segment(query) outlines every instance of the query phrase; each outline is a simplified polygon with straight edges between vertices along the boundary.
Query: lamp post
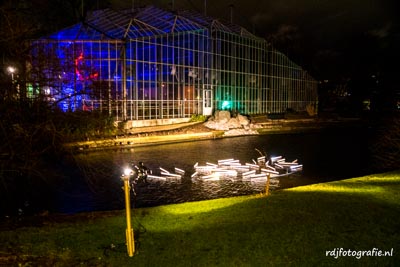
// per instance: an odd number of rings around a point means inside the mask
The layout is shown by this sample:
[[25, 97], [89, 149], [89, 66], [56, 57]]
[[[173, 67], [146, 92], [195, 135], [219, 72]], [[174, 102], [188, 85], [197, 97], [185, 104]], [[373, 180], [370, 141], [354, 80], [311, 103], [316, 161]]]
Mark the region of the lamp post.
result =
[[133, 256], [135, 250], [134, 245], [134, 235], [133, 230], [131, 226], [131, 218], [130, 197], [130, 179], [133, 175], [134, 174], [132, 169], [128, 168], [124, 170], [124, 172], [121, 177], [124, 183], [125, 200], [126, 208], [126, 219], [127, 223], [126, 234], [126, 239], [128, 255], [131, 257]]
[[16, 68], [12, 66], [9, 66], [7, 69], [7, 70], [11, 75], [12, 83], [14, 83], [14, 73], [16, 72]]
[[19, 94], [19, 87], [18, 83], [16, 86], [16, 81], [14, 79], [14, 75], [17, 71], [17, 69], [16, 68], [12, 66], [8, 66], [7, 68], [7, 72], [11, 75], [11, 90], [10, 94], [13, 98], [15, 97], [14, 94], [15, 94], [14, 90], [16, 89], [16, 95], [18, 98]]

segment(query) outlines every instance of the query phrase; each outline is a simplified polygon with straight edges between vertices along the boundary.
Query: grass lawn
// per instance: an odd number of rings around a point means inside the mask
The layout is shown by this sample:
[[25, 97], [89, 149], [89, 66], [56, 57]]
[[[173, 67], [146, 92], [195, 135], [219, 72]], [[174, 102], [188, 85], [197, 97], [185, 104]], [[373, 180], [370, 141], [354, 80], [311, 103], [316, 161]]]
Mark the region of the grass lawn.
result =
[[[54, 215], [33, 218], [22, 226], [10, 219], [0, 225], [0, 266], [83, 266], [395, 266], [400, 264], [400, 169], [399, 171], [289, 189], [274, 192], [268, 196], [261, 195], [247, 196], [137, 209], [133, 210], [133, 227], [135, 231], [135, 243], [136, 251], [133, 257], [128, 256], [125, 241], [125, 230], [126, 224], [125, 211], [87, 213], [74, 215]], [[360, 259], [351, 256], [333, 257], [328, 251], [342, 249], [348, 253], [365, 253]], [[366, 256], [370, 254], [377, 255], [379, 250], [392, 252], [392, 256]]]

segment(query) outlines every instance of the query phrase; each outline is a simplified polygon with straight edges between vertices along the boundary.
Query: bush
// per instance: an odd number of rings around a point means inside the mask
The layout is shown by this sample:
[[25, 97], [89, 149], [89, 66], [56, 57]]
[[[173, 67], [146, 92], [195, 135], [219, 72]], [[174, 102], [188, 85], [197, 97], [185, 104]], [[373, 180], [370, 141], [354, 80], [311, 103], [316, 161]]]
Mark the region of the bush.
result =
[[62, 134], [67, 141], [74, 141], [91, 139], [96, 138], [100, 138], [113, 136], [117, 133], [117, 129], [114, 124], [114, 119], [107, 114], [102, 114], [104, 113], [94, 111], [90, 112], [86, 111], [77, 111], [73, 112], [70, 112], [58, 114], [57, 124], [57, 128]]
[[191, 117], [190, 122], [205, 122], [207, 120], [207, 116], [199, 114], [193, 114]]

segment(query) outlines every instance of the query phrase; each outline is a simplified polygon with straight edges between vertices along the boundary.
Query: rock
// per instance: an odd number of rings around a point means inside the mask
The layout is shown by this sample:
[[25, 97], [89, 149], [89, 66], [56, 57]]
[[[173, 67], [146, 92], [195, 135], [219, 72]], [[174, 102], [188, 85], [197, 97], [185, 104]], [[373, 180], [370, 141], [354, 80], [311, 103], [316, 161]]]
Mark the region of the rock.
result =
[[220, 124], [226, 123], [230, 120], [231, 116], [229, 111], [216, 111], [214, 115], [215, 119], [215, 121], [218, 123], [222, 123]]
[[230, 118], [232, 119], [228, 119], [230, 120], [226, 123], [228, 128], [231, 129], [241, 128], [242, 126], [237, 118]]
[[229, 128], [227, 124], [225, 123], [221, 123], [214, 121], [209, 121], [204, 124], [204, 126], [206, 126], [208, 128], [216, 130], [221, 130], [225, 131], [229, 130]]
[[211, 120], [210, 120], [204, 123], [205, 128], [206, 127], [211, 129], [215, 129], [215, 121]]
[[224, 135], [225, 136], [233, 136], [250, 135], [257, 135], [258, 133], [257, 131], [253, 130], [237, 129], [232, 129], [230, 130], [225, 132]]
[[226, 132], [225, 135], [240, 135], [257, 134], [257, 131], [252, 130], [253, 126], [247, 117], [239, 114], [234, 118], [232, 118], [229, 111], [216, 111], [213, 118], [205, 123], [204, 126], [211, 129], [218, 130], [222, 130]]
[[250, 123], [249, 119], [245, 116], [238, 114], [238, 116], [237, 117], [240, 124], [241, 125], [246, 126], [250, 124]]

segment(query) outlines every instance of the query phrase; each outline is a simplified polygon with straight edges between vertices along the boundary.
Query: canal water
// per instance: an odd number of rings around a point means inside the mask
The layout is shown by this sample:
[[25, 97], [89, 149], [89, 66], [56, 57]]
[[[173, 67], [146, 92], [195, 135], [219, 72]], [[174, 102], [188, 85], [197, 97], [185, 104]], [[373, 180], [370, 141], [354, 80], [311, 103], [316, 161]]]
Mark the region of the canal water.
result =
[[79, 212], [124, 209], [124, 200], [123, 183], [120, 177], [125, 167], [132, 163], [136, 164], [141, 160], [157, 176], [160, 172], [160, 167], [172, 172], [175, 167], [186, 171], [181, 179], [169, 179], [165, 180], [149, 179], [147, 184], [136, 184], [136, 195], [132, 195], [132, 206], [137, 207], [145, 207], [184, 202], [261, 193], [265, 191], [265, 182], [253, 182], [237, 180], [204, 181], [200, 179], [192, 179], [195, 163], [205, 166], [206, 162], [214, 163], [222, 159], [238, 159], [242, 164], [249, 163], [261, 155], [257, 150], [272, 156], [283, 156], [288, 161], [298, 160], [303, 166], [302, 172], [286, 177], [279, 178], [279, 184], [273, 184], [270, 190], [276, 190], [315, 183], [338, 180], [366, 174], [368, 167], [368, 136], [362, 128], [355, 127], [344, 129], [331, 129], [313, 133], [279, 134], [235, 137], [212, 140], [159, 145], [127, 149], [109, 150], [82, 153], [74, 156], [79, 165], [73, 165], [66, 162], [61, 164], [59, 168], [60, 177], [47, 177], [47, 181], [39, 185], [20, 184], [15, 190], [20, 193], [3, 206], [8, 209], [7, 213], [33, 214], [46, 210], [53, 213], [74, 213]]
[[271, 189], [276, 190], [315, 183], [337, 180], [365, 174], [368, 167], [368, 139], [361, 128], [326, 130], [318, 133], [296, 134], [280, 134], [236, 137], [213, 140], [190, 142], [124, 149], [100, 151], [77, 155], [77, 159], [80, 164], [80, 170], [75, 170], [76, 174], [57, 186], [49, 209], [55, 212], [69, 213], [104, 210], [123, 209], [124, 205], [123, 184], [120, 178], [124, 168], [133, 162], [137, 164], [141, 160], [156, 175], [160, 173], [160, 167], [168, 171], [173, 171], [175, 167], [186, 171], [181, 179], [169, 179], [165, 180], [149, 179], [147, 184], [141, 183], [137, 184], [135, 188], [136, 195], [132, 195], [132, 203], [134, 207], [144, 207], [183, 202], [260, 193], [265, 191], [265, 182], [254, 182], [235, 180], [205, 181], [190, 177], [194, 172], [194, 164], [204, 165], [206, 162], [215, 163], [219, 160], [233, 158], [239, 160], [242, 164], [249, 163], [261, 155], [257, 150], [272, 156], [283, 156], [289, 161], [297, 159], [299, 163], [303, 165], [303, 171], [293, 175], [279, 178], [279, 185], [274, 184]]

